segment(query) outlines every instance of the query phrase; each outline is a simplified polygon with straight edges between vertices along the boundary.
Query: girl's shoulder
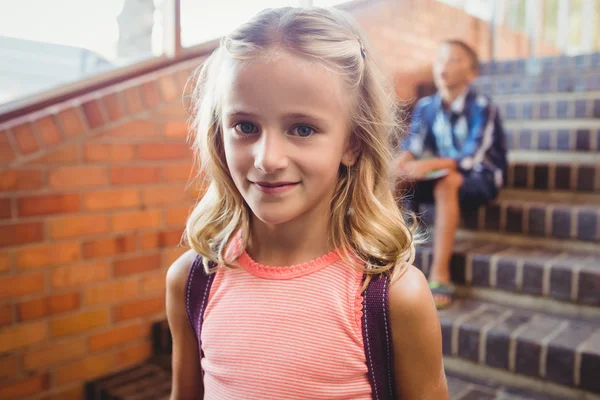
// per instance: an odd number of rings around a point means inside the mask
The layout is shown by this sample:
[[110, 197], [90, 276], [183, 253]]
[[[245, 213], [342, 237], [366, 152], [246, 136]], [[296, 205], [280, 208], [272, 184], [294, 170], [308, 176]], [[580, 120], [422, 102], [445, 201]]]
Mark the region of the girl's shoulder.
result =
[[431, 311], [431, 305], [435, 311], [435, 308], [432, 295], [426, 278], [422, 271], [410, 264], [403, 273], [396, 280], [391, 283], [388, 296], [389, 300], [390, 314], [392, 319], [406, 320], [406, 318], [410, 318], [415, 311], [422, 310], [426, 312]]
[[186, 284], [190, 269], [195, 259], [198, 255], [195, 251], [190, 249], [183, 254], [176, 260], [172, 263], [167, 272], [166, 280], [167, 282], [167, 290], [171, 290], [184, 293]]

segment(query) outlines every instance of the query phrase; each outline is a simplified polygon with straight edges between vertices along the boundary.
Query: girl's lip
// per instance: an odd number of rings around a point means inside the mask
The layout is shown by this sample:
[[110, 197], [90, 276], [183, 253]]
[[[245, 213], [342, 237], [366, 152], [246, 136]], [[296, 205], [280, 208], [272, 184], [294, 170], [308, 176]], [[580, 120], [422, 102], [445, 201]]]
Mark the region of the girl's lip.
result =
[[299, 182], [264, 182], [260, 181], [262, 182], [253, 182], [256, 184], [263, 187], [272, 188], [284, 186], [293, 185], [297, 184]]
[[291, 190], [297, 186], [300, 182], [253, 182], [258, 190], [265, 194], [274, 195], [278, 194], [282, 194]]

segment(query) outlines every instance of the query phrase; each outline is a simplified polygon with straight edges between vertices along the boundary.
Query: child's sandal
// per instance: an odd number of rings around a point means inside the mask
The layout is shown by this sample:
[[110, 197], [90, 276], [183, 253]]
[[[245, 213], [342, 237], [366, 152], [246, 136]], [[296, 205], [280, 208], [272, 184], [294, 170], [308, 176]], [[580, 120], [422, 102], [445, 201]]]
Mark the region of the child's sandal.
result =
[[452, 303], [454, 299], [455, 289], [453, 285], [449, 284], [445, 284], [435, 281], [431, 281], [429, 284], [430, 289], [434, 298], [435, 304], [437, 309], [443, 309], [449, 307]]

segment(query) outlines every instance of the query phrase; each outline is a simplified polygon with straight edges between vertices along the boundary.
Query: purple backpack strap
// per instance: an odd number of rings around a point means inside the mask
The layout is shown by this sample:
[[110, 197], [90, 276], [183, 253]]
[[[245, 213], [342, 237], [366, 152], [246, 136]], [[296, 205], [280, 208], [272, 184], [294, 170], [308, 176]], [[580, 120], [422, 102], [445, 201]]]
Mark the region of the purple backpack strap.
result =
[[392, 400], [396, 399], [395, 395], [393, 365], [393, 352], [388, 300], [389, 278], [385, 273], [373, 277], [363, 294], [363, 313], [362, 322], [363, 338], [370, 382], [372, 387], [374, 400]]
[[[188, 276], [186, 286], [186, 302], [187, 314], [191, 325], [196, 335], [199, 347], [200, 355], [201, 360], [203, 356], [201, 338], [201, 333], [204, 315], [208, 302], [208, 298], [211, 286], [215, 277], [215, 273], [207, 275], [204, 269], [202, 257], [198, 255], [192, 263]], [[209, 261], [209, 268], [214, 268], [214, 263]]]

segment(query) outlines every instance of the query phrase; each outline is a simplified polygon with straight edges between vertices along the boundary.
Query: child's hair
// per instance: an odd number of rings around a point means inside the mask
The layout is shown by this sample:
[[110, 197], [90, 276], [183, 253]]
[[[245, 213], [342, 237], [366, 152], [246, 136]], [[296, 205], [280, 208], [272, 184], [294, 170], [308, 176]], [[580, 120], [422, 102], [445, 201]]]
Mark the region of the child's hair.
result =
[[355, 21], [340, 10], [319, 8], [295, 8], [266, 9], [220, 41], [220, 47], [202, 64], [194, 90], [191, 130], [194, 150], [208, 184], [207, 190], [190, 215], [186, 228], [186, 239], [191, 248], [206, 259], [228, 267], [235, 267], [225, 252], [237, 232], [241, 232], [243, 246], [247, 244], [251, 211], [237, 189], [229, 173], [224, 154], [221, 117], [221, 105], [218, 80], [224, 61], [228, 58], [243, 63], [272, 50], [281, 50], [318, 63], [340, 75], [347, 85], [351, 108], [352, 134], [359, 144], [359, 158], [351, 168], [340, 166], [329, 222], [331, 246], [342, 250], [345, 257], [356, 257], [365, 263], [365, 271], [370, 273], [395, 272], [393, 276], [398, 276], [414, 258], [413, 234], [405, 222], [392, 190], [390, 168], [393, 157], [392, 144], [400, 126], [395, 116], [399, 108], [382, 74], [374, 63], [365, 39]]
[[447, 39], [442, 42], [442, 44], [454, 45], [459, 47], [465, 51], [470, 60], [472, 70], [477, 73], [479, 72], [479, 60], [478, 56], [476, 52], [473, 48], [463, 41], [458, 39]]

